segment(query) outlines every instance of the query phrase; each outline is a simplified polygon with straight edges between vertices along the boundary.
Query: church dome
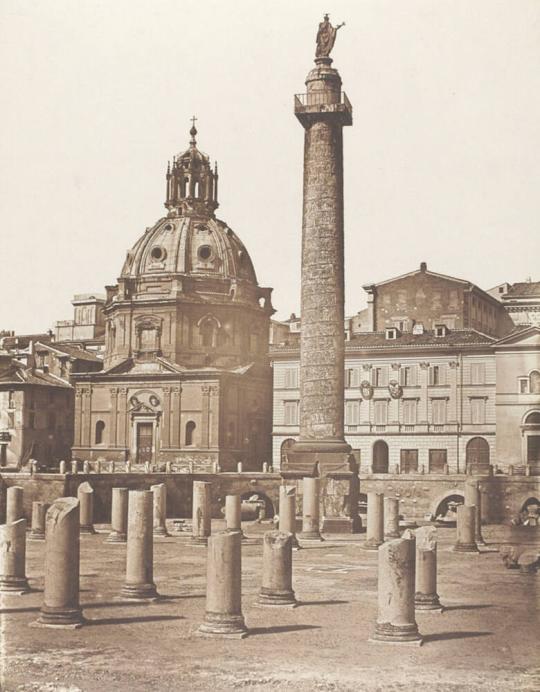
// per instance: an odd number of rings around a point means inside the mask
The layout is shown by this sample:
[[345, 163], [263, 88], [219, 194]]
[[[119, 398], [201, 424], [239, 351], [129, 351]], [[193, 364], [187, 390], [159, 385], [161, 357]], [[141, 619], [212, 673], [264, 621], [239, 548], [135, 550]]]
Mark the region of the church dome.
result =
[[257, 280], [251, 260], [241, 240], [225, 223], [216, 218], [218, 180], [217, 163], [212, 170], [209, 157], [198, 149], [196, 141], [197, 131], [194, 124], [190, 131], [191, 139], [187, 150], [173, 158], [172, 166], [168, 165], [166, 177], [167, 184], [165, 206], [169, 211], [168, 216], [159, 220], [153, 227], [149, 228], [128, 253], [119, 279], [133, 279], [169, 276], [174, 274], [228, 279], [232, 281], [241, 280], [257, 285]]
[[153, 227], [149, 228], [128, 253], [120, 278], [159, 277], [164, 275], [177, 274], [244, 280], [257, 285], [257, 278], [249, 255], [241, 240], [225, 223], [212, 216], [190, 215], [175, 215], [160, 219]]

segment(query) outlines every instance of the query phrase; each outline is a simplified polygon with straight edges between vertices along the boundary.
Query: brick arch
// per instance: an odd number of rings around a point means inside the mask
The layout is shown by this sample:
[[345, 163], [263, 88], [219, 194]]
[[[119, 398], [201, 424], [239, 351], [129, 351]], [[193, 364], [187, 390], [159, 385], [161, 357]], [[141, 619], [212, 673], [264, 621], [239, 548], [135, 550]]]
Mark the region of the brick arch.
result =
[[431, 502], [430, 509], [430, 514], [435, 517], [438, 513], [438, 511], [441, 506], [445, 501], [454, 496], [460, 497], [464, 499], [464, 492], [456, 488], [452, 488], [439, 495]]

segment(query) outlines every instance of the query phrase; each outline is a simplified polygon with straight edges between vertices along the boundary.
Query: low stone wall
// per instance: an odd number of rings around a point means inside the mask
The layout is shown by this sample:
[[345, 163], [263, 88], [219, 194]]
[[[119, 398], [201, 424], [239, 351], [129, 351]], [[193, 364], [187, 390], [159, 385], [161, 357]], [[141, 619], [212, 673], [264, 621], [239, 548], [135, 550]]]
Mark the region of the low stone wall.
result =
[[[164, 482], [167, 486], [167, 513], [169, 517], [190, 518], [192, 510], [192, 487], [195, 480], [212, 482], [213, 515], [220, 518], [225, 495], [231, 493], [248, 497], [257, 493], [267, 500], [267, 517], [278, 512], [279, 487], [282, 481], [278, 473], [245, 472], [212, 474], [119, 473], [61, 474], [39, 473], [32, 476], [26, 473], [12, 473], [0, 475], [0, 521], [4, 521], [6, 487], [19, 484], [24, 490], [24, 506], [26, 517], [30, 521], [32, 501], [51, 502], [61, 496], [76, 496], [78, 485], [87, 480], [95, 490], [95, 522], [109, 522], [112, 491], [112, 487], [126, 487], [130, 489], [149, 489], [151, 485]], [[465, 482], [470, 478], [478, 478], [482, 495], [482, 513], [485, 521], [491, 523], [508, 523], [517, 516], [527, 500], [534, 497], [540, 500], [540, 478], [532, 476], [468, 476], [461, 474], [361, 474], [360, 479], [360, 493], [377, 492], [400, 497], [400, 513], [409, 520], [423, 520], [429, 515], [433, 515], [444, 500], [452, 495], [464, 495]], [[297, 482], [298, 488], [297, 514], [301, 515], [301, 482]], [[323, 497], [322, 516], [327, 498]]]
[[430, 515], [435, 515], [441, 504], [452, 495], [464, 496], [465, 483], [469, 479], [476, 479], [479, 483], [482, 500], [482, 519], [489, 523], [508, 523], [518, 515], [526, 501], [532, 497], [540, 498], [540, 478], [531, 476], [512, 476], [506, 475], [484, 476], [474, 476], [459, 474], [361, 474], [360, 479], [360, 493], [377, 492], [399, 497], [400, 503], [400, 512], [405, 518], [413, 520], [424, 520]]
[[24, 473], [9, 473], [0, 477], [0, 522], [5, 521], [5, 495], [7, 487], [15, 485], [23, 487], [25, 516], [30, 521], [33, 501], [41, 501], [50, 503], [59, 497], [66, 496], [76, 497], [78, 486], [87, 480], [94, 489], [94, 516], [97, 523], [109, 523], [113, 487], [125, 487], [131, 490], [149, 489], [154, 484], [165, 483], [167, 487], [167, 513], [168, 517], [191, 518], [193, 481], [208, 481], [212, 483], [213, 516], [217, 518], [222, 516], [221, 509], [224, 505], [226, 494], [239, 494], [243, 496], [258, 494], [265, 498], [267, 506], [267, 516], [272, 516], [277, 510], [281, 478], [279, 474], [259, 473], [229, 473], [211, 474], [119, 473], [61, 474], [39, 473], [32, 475]]

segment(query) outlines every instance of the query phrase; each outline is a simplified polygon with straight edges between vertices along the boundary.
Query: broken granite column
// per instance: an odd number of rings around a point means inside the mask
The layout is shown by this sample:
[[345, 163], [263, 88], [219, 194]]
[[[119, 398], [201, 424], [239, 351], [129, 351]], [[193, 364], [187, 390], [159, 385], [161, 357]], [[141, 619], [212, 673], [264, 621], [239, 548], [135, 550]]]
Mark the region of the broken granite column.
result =
[[80, 520], [78, 499], [65, 497], [55, 501], [46, 513], [45, 580], [43, 603], [39, 617], [34, 626], [43, 626], [63, 628], [76, 628], [81, 626], [84, 621], [79, 602], [79, 577], [80, 543], [79, 532]]
[[121, 591], [121, 595], [129, 599], [140, 600], [156, 599], [158, 596], [153, 579], [153, 495], [152, 491], [142, 491], [134, 490], [129, 492], [128, 513], [127, 555], [126, 566], [126, 580]]
[[242, 613], [241, 604], [241, 533], [224, 531], [208, 537], [206, 608], [204, 620], [198, 630], [201, 635], [217, 637], [242, 638], [248, 634]]
[[211, 532], [211, 483], [202, 481], [194, 481], [193, 486], [193, 499], [192, 528], [193, 532], [192, 537], [192, 541], [197, 544], [202, 544], [206, 545]]
[[296, 487], [281, 485], [279, 495], [279, 531], [292, 534], [292, 545], [293, 549], [299, 549], [300, 546], [296, 537]]
[[127, 488], [112, 488], [112, 494], [111, 517], [111, 532], [105, 542], [112, 543], [125, 543], [127, 539], [128, 505], [128, 494], [129, 492]]
[[94, 492], [92, 487], [89, 482], [84, 481], [78, 488], [77, 493], [77, 497], [80, 503], [80, 534], [94, 534], [95, 530], [93, 524], [93, 508]]
[[165, 537], [170, 535], [166, 526], [166, 504], [167, 499], [166, 486], [164, 483], [152, 485], [151, 488], [153, 495], [153, 530], [154, 536], [160, 537]]
[[374, 635], [371, 640], [377, 642], [404, 643], [412, 643], [421, 644], [422, 638], [418, 631], [415, 615], [415, 541], [414, 536], [410, 530], [406, 530], [402, 538], [391, 540], [383, 544], [378, 550], [378, 616]]
[[308, 540], [323, 541], [320, 531], [320, 479], [312, 477], [305, 477], [302, 479], [303, 491], [302, 506], [303, 508], [302, 531], [299, 537], [302, 540]]
[[479, 552], [475, 539], [476, 511], [476, 506], [459, 505], [457, 508], [457, 520], [456, 525], [457, 529], [456, 536], [456, 542], [452, 550], [458, 552], [464, 552], [475, 553]]
[[22, 518], [12, 522], [0, 525], [0, 593], [22, 594], [27, 593], [30, 589], [25, 573], [26, 555], [26, 532], [27, 524], [26, 519]]
[[12, 486], [7, 488], [6, 495], [6, 524], [10, 524], [24, 517], [23, 502], [23, 488], [19, 486]]
[[465, 505], [470, 506], [475, 506], [475, 539], [476, 543], [485, 543], [482, 535], [481, 526], [481, 494], [478, 481], [477, 481], [471, 479], [466, 481], [465, 486]]
[[369, 550], [377, 550], [380, 545], [384, 542], [384, 493], [370, 492], [367, 495], [368, 499], [367, 506], [367, 516], [366, 541], [363, 547]]
[[263, 566], [262, 584], [257, 603], [264, 606], [280, 606], [293, 607], [297, 605], [294, 592], [292, 588], [292, 534], [279, 531], [269, 531], [264, 534], [263, 541]]
[[384, 538], [400, 538], [399, 521], [399, 499], [392, 497], [384, 497], [384, 507], [383, 511], [384, 515]]
[[46, 513], [50, 505], [43, 502], [32, 502], [32, 519], [31, 530], [28, 538], [31, 540], [45, 540]]
[[437, 533], [435, 528], [430, 526], [426, 526], [420, 528], [415, 531], [416, 541], [416, 577], [415, 606], [416, 610], [436, 611], [442, 612], [442, 608], [437, 591]]

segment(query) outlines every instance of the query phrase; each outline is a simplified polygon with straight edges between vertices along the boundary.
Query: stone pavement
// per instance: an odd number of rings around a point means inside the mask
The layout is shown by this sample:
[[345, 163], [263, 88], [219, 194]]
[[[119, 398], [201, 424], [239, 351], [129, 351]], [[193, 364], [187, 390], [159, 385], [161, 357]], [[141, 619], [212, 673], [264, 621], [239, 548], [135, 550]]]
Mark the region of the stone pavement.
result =
[[[302, 606], [289, 611], [255, 607], [261, 582], [262, 545], [249, 541], [243, 547], [243, 611], [250, 634], [245, 640], [205, 640], [194, 635], [205, 614], [205, 548], [191, 544], [189, 533], [154, 539], [154, 579], [163, 600], [152, 604], [127, 602], [119, 596], [125, 576], [125, 544], [105, 544], [109, 528], [97, 525], [98, 534], [81, 536], [81, 602], [88, 625], [77, 631], [32, 629], [27, 626], [38, 616], [42, 595], [38, 590], [23, 596], [0, 595], [0, 687], [3, 692], [57, 692], [61, 690], [92, 692], [159, 690], [294, 690], [298, 692], [350, 690], [521, 690], [540, 690], [540, 660], [538, 656], [540, 575], [521, 575], [519, 571], [505, 569], [498, 553], [462, 554], [451, 552], [456, 529], [439, 529], [439, 595], [447, 610], [444, 614], [416, 613], [425, 644], [417, 648], [368, 643], [377, 615], [377, 554], [359, 549], [364, 536], [336, 537], [294, 553], [293, 587]], [[490, 548], [512, 539], [539, 543], [539, 531], [522, 531], [510, 537], [511, 528], [487, 526], [483, 532]], [[27, 574], [33, 588], [43, 589], [43, 542], [29, 542]], [[244, 524], [244, 531], [252, 536], [273, 526]], [[222, 521], [213, 521], [213, 531], [224, 527]]]

